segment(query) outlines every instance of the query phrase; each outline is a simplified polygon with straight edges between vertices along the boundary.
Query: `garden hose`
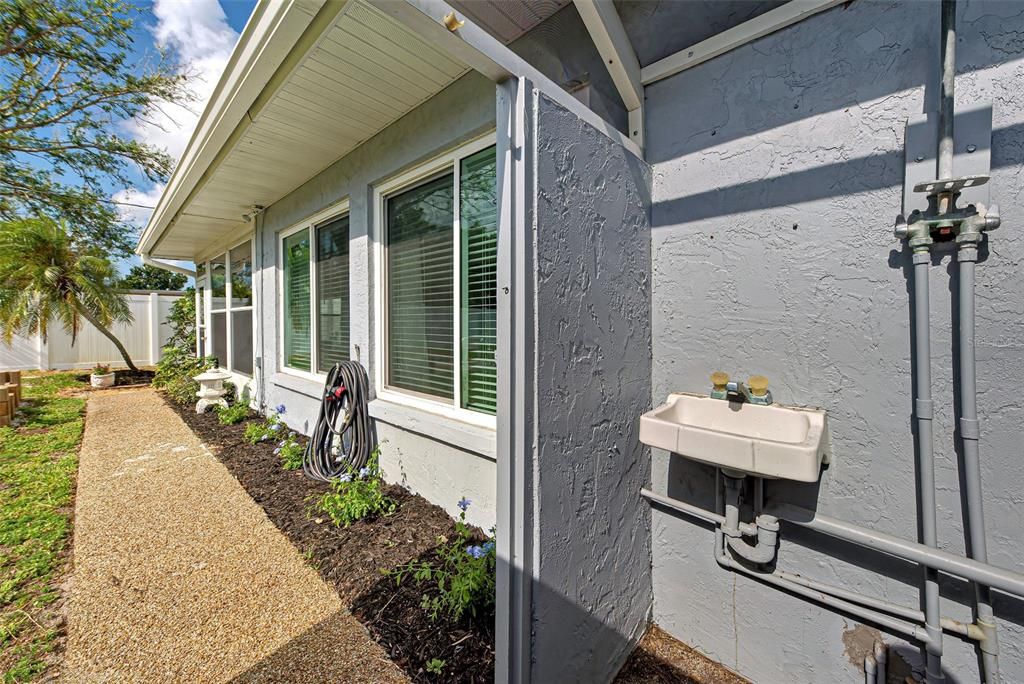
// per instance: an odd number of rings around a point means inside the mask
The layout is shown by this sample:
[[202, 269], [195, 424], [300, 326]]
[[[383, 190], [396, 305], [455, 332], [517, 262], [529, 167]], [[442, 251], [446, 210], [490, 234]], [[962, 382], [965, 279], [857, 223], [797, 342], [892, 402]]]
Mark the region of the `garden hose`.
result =
[[325, 384], [318, 418], [303, 455], [303, 472], [314, 480], [329, 481], [351, 471], [363, 468], [369, 460], [372, 448], [372, 433], [368, 405], [368, 378], [365, 370], [358, 362], [348, 361], [335, 364], [328, 374]]

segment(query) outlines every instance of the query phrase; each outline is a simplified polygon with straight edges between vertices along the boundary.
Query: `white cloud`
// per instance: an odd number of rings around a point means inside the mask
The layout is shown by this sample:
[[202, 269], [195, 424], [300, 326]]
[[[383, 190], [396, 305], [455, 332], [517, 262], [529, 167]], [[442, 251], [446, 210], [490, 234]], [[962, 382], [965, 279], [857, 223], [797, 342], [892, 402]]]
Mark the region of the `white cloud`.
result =
[[[153, 124], [138, 119], [126, 123], [129, 132], [134, 138], [165, 150], [177, 161], [185, 149], [202, 111], [210, 97], [226, 65], [239, 34], [229, 26], [224, 12], [217, 0], [155, 0], [152, 11], [157, 20], [151, 31], [156, 43], [173, 54], [193, 75], [189, 82], [189, 87], [198, 99], [187, 107], [172, 104], [161, 106], [162, 111], [152, 113], [148, 118]], [[162, 184], [147, 188], [132, 188], [118, 192], [111, 198], [115, 201], [129, 202], [154, 207], [163, 189]], [[150, 210], [121, 206], [122, 217], [142, 226], [149, 219]]]

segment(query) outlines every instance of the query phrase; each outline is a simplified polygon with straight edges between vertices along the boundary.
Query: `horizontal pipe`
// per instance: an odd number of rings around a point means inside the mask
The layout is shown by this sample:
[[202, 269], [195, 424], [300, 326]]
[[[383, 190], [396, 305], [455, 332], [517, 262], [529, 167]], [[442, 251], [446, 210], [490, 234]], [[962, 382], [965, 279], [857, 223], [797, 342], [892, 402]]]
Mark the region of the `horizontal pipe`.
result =
[[[645, 488], [641, 488], [641, 495], [648, 500], [661, 506], [675, 510], [714, 525], [724, 526], [726, 522], [725, 516], [673, 498], [658, 494]], [[757, 534], [757, 526], [749, 523], [739, 523], [739, 529], [744, 536], [753, 536]]]
[[891, 535], [819, 514], [813, 511], [790, 504], [767, 504], [767, 510], [778, 518], [827, 535], [890, 554], [918, 564], [990, 586], [1020, 597], [1024, 597], [1024, 575], [990, 565], [981, 563]]

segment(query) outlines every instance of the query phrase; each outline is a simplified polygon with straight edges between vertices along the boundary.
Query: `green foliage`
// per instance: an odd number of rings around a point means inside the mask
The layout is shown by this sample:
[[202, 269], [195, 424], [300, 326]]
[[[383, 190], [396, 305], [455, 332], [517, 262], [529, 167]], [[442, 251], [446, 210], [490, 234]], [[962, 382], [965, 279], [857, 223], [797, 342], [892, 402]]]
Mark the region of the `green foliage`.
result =
[[110, 373], [110, 366], [105, 364], [96, 364], [93, 368], [91, 372], [94, 375], [105, 375]]
[[186, 275], [173, 272], [146, 264], [133, 266], [127, 275], [121, 278], [118, 283], [118, 287], [127, 290], [152, 290], [175, 291], [184, 289], [188, 280]]
[[4, 682], [24, 682], [36, 677], [46, 668], [46, 662], [56, 643], [57, 631], [44, 625], [53, 624], [54, 602], [60, 598], [59, 577], [71, 528], [70, 519], [77, 459], [76, 453], [83, 429], [84, 399], [60, 396], [61, 390], [81, 386], [74, 372], [48, 375], [23, 375], [23, 384], [26, 401], [18, 410], [19, 427], [0, 427], [0, 597], [0, 660]]
[[232, 425], [240, 423], [250, 415], [250, 410], [247, 402], [243, 401], [238, 401], [227, 407], [218, 407], [217, 412], [218, 421], [224, 425]]
[[282, 467], [287, 470], [296, 470], [302, 467], [303, 460], [304, 448], [298, 441], [294, 433], [290, 431], [275, 449], [275, 453], [279, 455], [282, 463]]
[[196, 347], [196, 317], [195, 292], [194, 288], [188, 288], [183, 296], [174, 301], [170, 308], [167, 319], [167, 323], [170, 328], [171, 332], [167, 342], [168, 346], [180, 348], [194, 354]]
[[93, 248], [79, 248], [73, 244], [69, 231], [64, 225], [48, 219], [23, 219], [0, 223], [0, 335], [9, 343], [15, 334], [40, 335], [45, 341], [51, 320], [56, 321], [71, 335], [73, 344], [84, 322], [88, 321], [115, 345], [130, 369], [137, 370], [123, 345], [108, 329], [113, 323], [130, 323], [133, 318], [124, 295], [112, 285], [116, 271], [108, 259]]
[[466, 511], [471, 503], [464, 497], [459, 503], [461, 512], [456, 524], [456, 535], [450, 540], [440, 536], [434, 559], [412, 561], [405, 565], [386, 573], [399, 584], [409, 577], [419, 586], [427, 583], [429, 590], [422, 595], [421, 607], [435, 619], [443, 613], [456, 620], [467, 614], [474, 616], [485, 614], [493, 611], [495, 601], [496, 579], [496, 551], [493, 537], [481, 544], [477, 542], [478, 533], [465, 522]]
[[163, 348], [163, 355], [157, 365], [157, 369], [153, 381], [153, 386], [159, 389], [163, 389], [170, 398], [180, 404], [187, 404], [195, 402], [199, 386], [193, 378], [205, 371], [217, 367], [217, 360], [213, 357], [197, 358], [192, 350], [173, 346]]
[[244, 435], [245, 439], [252, 444], [270, 440], [276, 437], [283, 430], [288, 430], [277, 413], [270, 412], [263, 422], [254, 422], [247, 425]]
[[140, 55], [133, 44], [135, 8], [120, 0], [0, 0], [0, 221], [28, 215], [67, 220], [73, 228], [73, 240], [79, 244], [90, 244], [107, 252], [126, 256], [133, 246], [134, 232], [107, 199], [110, 187], [131, 187], [139, 170], [152, 182], [164, 181], [172, 168], [172, 160], [165, 152], [121, 134], [126, 120], [155, 121], [164, 102], [186, 104], [195, 98], [185, 89], [186, 74], [160, 54]]
[[321, 496], [315, 504], [315, 509], [326, 514], [336, 526], [348, 527], [354, 522], [368, 518], [392, 514], [396, 509], [398, 504], [384, 493], [385, 485], [379, 471], [379, 447], [374, 449], [368, 461], [367, 466], [359, 470], [351, 469], [331, 483], [331, 491]]
[[426, 665], [426, 673], [438, 675], [443, 674], [443, 670], [446, 664], [446, 660], [437, 658], [432, 658]]

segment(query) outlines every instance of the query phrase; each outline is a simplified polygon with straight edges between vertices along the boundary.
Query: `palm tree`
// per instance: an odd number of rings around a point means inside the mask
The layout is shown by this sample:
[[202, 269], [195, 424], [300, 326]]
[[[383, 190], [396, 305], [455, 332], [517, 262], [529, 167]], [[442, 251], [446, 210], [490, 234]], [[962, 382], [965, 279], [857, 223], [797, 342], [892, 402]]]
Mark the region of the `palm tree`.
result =
[[133, 318], [124, 295], [115, 289], [116, 272], [110, 261], [93, 250], [75, 245], [66, 227], [50, 219], [32, 218], [0, 223], [0, 335], [9, 343], [15, 334], [39, 334], [45, 342], [50, 321], [58, 321], [71, 336], [73, 345], [85, 319], [113, 343], [131, 370], [138, 371], [123, 345], [108, 329], [113, 323], [131, 323]]

